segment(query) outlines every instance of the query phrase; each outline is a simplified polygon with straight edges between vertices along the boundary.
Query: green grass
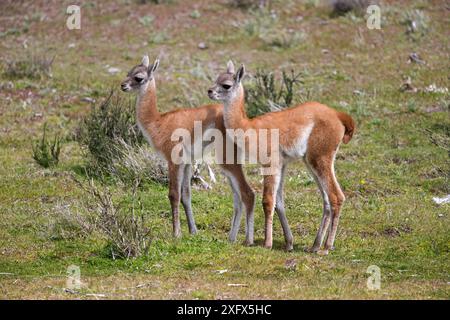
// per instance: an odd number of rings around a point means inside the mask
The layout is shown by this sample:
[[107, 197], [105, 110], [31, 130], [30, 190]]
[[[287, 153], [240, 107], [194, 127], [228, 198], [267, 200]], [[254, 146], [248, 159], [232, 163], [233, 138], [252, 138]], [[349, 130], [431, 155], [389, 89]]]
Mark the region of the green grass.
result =
[[[16, 30], [1, 34], [0, 50], [7, 62], [25, 49], [17, 37], [27, 35], [29, 46], [56, 54], [52, 69], [52, 77], [12, 79], [0, 69], [0, 87], [12, 82], [13, 88], [0, 89], [0, 298], [94, 298], [84, 293], [103, 293], [108, 298], [167, 298], [174, 299], [255, 298], [296, 299], [301, 298], [420, 299], [449, 299], [449, 247], [450, 241], [448, 205], [435, 205], [431, 197], [450, 194], [448, 144], [447, 150], [434, 144], [427, 130], [448, 138], [450, 123], [448, 104], [450, 94], [406, 93], [399, 91], [405, 76], [411, 77], [413, 86], [422, 89], [434, 83], [439, 87], [448, 87], [448, 18], [438, 1], [421, 8], [428, 18], [426, 35], [410, 39], [402, 22], [402, 9], [416, 10], [417, 3], [402, 0], [387, 8], [381, 31], [365, 29], [365, 20], [348, 17], [330, 19], [325, 8], [307, 5], [308, 1], [273, 2], [278, 19], [272, 28], [282, 33], [291, 28], [308, 35], [301, 43], [272, 48], [261, 38], [234, 27], [233, 22], [255, 21], [253, 13], [208, 2], [183, 1], [160, 5], [131, 2], [117, 4], [117, 10], [106, 10], [111, 3], [98, 3], [95, 8], [84, 6], [82, 31], [60, 31], [65, 22], [62, 14], [50, 19], [29, 19], [26, 30], [19, 18], [3, 30]], [[238, 64], [245, 63], [250, 74], [261, 68], [275, 70], [279, 77], [281, 70], [295, 69], [303, 73], [298, 95], [321, 102], [349, 113], [357, 120], [358, 130], [349, 145], [341, 146], [336, 165], [337, 175], [347, 197], [336, 242], [336, 250], [326, 257], [304, 253], [303, 248], [311, 245], [320, 222], [322, 203], [317, 189], [301, 163], [290, 165], [286, 183], [287, 214], [295, 239], [294, 252], [283, 252], [284, 242], [279, 222], [274, 225], [274, 249], [270, 251], [261, 247], [264, 236], [260, 177], [249, 167], [246, 174], [258, 195], [255, 217], [256, 247], [245, 247], [243, 227], [237, 245], [227, 241], [232, 211], [232, 196], [223, 176], [211, 191], [193, 190], [193, 206], [199, 232], [196, 236], [188, 236], [186, 220], [182, 217], [183, 239], [171, 239], [170, 207], [166, 187], [152, 182], [145, 183], [139, 192], [153, 237], [149, 253], [136, 259], [112, 259], [107, 243], [99, 236], [70, 233], [71, 237], [60, 237], [57, 229], [68, 228], [57, 219], [61, 206], [80, 209], [85, 196], [71, 177], [84, 178], [85, 156], [73, 138], [80, 119], [91, 109], [84, 96], [103, 101], [112, 87], [117, 88], [126, 73], [145, 53], [162, 58], [157, 77], [159, 110], [164, 111], [196, 103], [210, 103], [204, 91], [212, 84], [208, 77], [223, 69], [230, 58]], [[42, 169], [32, 158], [32, 141], [41, 135], [44, 123], [48, 123], [49, 136], [60, 133], [63, 140], [58, 167]], [[65, 293], [67, 268], [71, 263], [80, 266], [83, 286], [79, 294]], [[128, 10], [139, 12], [139, 17], [154, 16], [148, 31], [139, 33], [128, 20]], [[370, 264], [381, 267], [381, 291], [369, 291], [366, 286]], [[131, 210], [131, 191], [110, 183], [116, 202]], [[12, 15], [21, 16], [31, 10], [53, 17], [52, 8], [15, 4]], [[427, 65], [407, 64], [410, 52], [418, 52]], [[106, 64], [123, 70], [117, 75], [108, 74]], [[285, 261], [296, 259], [296, 269], [285, 268]], [[198, 42], [208, 43], [208, 50], [198, 50]], [[196, 9], [201, 15], [197, 20], [190, 16]], [[227, 285], [236, 283], [246, 284], [240, 288]], [[103, 15], [97, 15], [99, 7], [105, 8]], [[167, 41], [158, 41], [162, 33]], [[170, 18], [180, 12], [176, 21]]]

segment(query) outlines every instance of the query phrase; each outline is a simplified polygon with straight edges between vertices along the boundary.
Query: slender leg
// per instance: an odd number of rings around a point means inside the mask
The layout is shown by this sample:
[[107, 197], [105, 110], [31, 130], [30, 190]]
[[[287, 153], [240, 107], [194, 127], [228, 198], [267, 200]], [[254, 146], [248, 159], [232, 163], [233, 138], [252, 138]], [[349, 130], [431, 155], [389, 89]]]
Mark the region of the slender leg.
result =
[[247, 220], [246, 231], [246, 245], [253, 245], [253, 231], [254, 227], [253, 218], [254, 202], [255, 196], [253, 191], [246, 181], [241, 165], [234, 164], [236, 165], [223, 165], [223, 170], [229, 181], [233, 192], [234, 208], [234, 212], [231, 225], [231, 229], [229, 239], [232, 243], [236, 241], [240, 225], [243, 209], [245, 208]]
[[179, 212], [179, 207], [181, 192], [181, 187], [183, 179], [184, 171], [184, 165], [176, 165], [172, 163], [169, 163], [169, 194], [168, 196], [170, 201], [172, 214], [173, 232], [173, 237], [177, 238], [181, 237], [181, 232]]
[[190, 234], [196, 234], [197, 230], [194, 217], [192, 212], [191, 201], [191, 187], [192, 167], [190, 164], [186, 164], [184, 168], [184, 172], [183, 177], [181, 195], [181, 202], [184, 208], [188, 224]]
[[249, 187], [246, 182], [247, 187], [246, 188], [245, 195], [246, 195], [243, 201], [246, 209], [246, 237], [245, 244], [248, 246], [252, 246], [254, 243], [254, 213], [255, 199], [255, 195], [253, 191], [250, 186]]
[[280, 178], [276, 199], [276, 204], [275, 209], [277, 213], [280, 220], [282, 226], [286, 244], [286, 251], [293, 251], [293, 238], [285, 212], [284, 201], [284, 196], [283, 192], [284, 186], [284, 178], [286, 166], [285, 164], [282, 168]]
[[233, 193], [233, 215], [231, 223], [231, 227], [229, 237], [229, 241], [232, 242], [236, 242], [239, 230], [242, 213], [242, 209], [241, 198], [235, 182], [233, 177], [229, 175], [228, 179], [232, 189]]
[[[322, 189], [324, 200], [324, 216], [311, 251], [324, 255], [328, 254], [328, 251], [332, 249], [333, 247], [339, 221], [340, 211], [345, 198], [335, 177], [334, 170], [334, 153], [330, 156], [324, 157], [314, 162], [311, 166], [316, 174], [317, 178]], [[319, 250], [322, 244], [326, 231], [329, 228], [329, 231], [324, 250]], [[329, 227], [331, 222], [331, 227]]]
[[334, 184], [335, 196], [331, 202], [332, 219], [331, 224], [330, 230], [326, 241], [325, 248], [326, 251], [334, 249], [334, 243], [337, 231], [342, 206], [345, 201], [345, 197], [335, 176], [334, 167], [334, 157], [331, 167], [331, 176], [330, 183]]
[[238, 183], [239, 192], [242, 203], [242, 208], [245, 208], [246, 214], [246, 237], [245, 244], [249, 246], [254, 245], [254, 213], [255, 199], [255, 195], [252, 189], [248, 184], [243, 173], [243, 169], [241, 165], [234, 165], [232, 172], [235, 179]]
[[323, 213], [321, 222], [313, 246], [307, 251], [315, 253], [319, 251], [321, 247], [327, 230], [329, 225], [331, 213], [329, 199], [324, 187], [322, 180], [319, 178], [317, 173], [313, 167], [305, 160], [305, 164], [314, 178], [318, 186], [322, 196], [323, 200]]
[[264, 246], [269, 249], [272, 248], [273, 240], [273, 216], [275, 207], [277, 191], [279, 186], [280, 174], [279, 168], [276, 173], [272, 175], [266, 175], [264, 178], [263, 203], [263, 208], [265, 215], [265, 242]]

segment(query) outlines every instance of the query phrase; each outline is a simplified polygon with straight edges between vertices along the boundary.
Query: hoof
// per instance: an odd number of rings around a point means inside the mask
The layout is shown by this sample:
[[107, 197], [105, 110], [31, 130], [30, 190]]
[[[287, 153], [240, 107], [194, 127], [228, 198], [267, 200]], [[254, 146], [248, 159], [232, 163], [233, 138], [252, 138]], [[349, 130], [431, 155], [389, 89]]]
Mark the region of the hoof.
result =
[[291, 242], [290, 244], [286, 244], [285, 249], [287, 252], [292, 252], [293, 250], [293, 245]]
[[249, 247], [254, 246], [254, 242], [252, 241], [248, 241], [247, 239], [244, 243], [245, 246]]
[[181, 232], [177, 232], [173, 234], [173, 237], [176, 239], [180, 239], [182, 236]]
[[320, 250], [318, 248], [310, 247], [306, 247], [304, 250], [305, 252], [310, 253], [316, 253]]

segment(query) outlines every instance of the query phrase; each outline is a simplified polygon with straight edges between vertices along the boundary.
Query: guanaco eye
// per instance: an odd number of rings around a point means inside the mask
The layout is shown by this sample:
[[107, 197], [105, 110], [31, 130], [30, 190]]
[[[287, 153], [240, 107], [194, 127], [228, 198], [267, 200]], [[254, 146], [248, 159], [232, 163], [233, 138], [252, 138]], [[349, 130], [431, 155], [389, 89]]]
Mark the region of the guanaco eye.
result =
[[143, 81], [145, 79], [137, 76], [133, 79], [135, 79], [135, 81], [139, 83]]
[[222, 86], [225, 90], [229, 90], [231, 87], [231, 85], [223, 84]]

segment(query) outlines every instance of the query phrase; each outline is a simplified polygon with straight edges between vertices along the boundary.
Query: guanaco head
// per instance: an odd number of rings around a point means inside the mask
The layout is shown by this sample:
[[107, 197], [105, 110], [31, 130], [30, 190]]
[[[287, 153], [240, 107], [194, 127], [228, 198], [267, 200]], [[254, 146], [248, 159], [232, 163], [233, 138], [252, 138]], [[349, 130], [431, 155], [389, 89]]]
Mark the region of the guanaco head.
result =
[[245, 74], [245, 68], [243, 64], [235, 73], [234, 63], [230, 60], [227, 64], [227, 69], [225, 73], [220, 74], [212, 87], [208, 89], [208, 95], [211, 99], [224, 102], [225, 101], [230, 101], [234, 97], [235, 97], [238, 90], [241, 85], [241, 81]]
[[137, 65], [130, 70], [127, 75], [126, 79], [121, 83], [121, 87], [122, 91], [127, 92], [136, 90], [140, 88], [147, 83], [153, 79], [154, 72], [155, 72], [159, 65], [159, 61], [157, 58], [151, 66], [149, 62], [149, 57], [146, 55], [144, 55], [141, 64]]

